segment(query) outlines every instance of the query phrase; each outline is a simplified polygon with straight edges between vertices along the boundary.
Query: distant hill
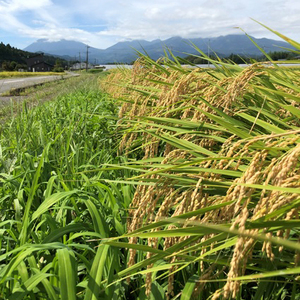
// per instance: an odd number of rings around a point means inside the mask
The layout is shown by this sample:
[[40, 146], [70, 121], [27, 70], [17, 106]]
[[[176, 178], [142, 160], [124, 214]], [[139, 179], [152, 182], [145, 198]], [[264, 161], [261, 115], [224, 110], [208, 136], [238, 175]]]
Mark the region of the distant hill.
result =
[[0, 68], [2, 64], [2, 63], [6, 61], [9, 62], [13, 61], [20, 65], [25, 65], [26, 63], [26, 57], [30, 55], [30, 53], [28, 52], [23, 51], [11, 46], [10, 44], [5, 45], [3, 42], [0, 42]]
[[[79, 52], [83, 62], [86, 58], [87, 45], [83, 43], [75, 41], [63, 40], [58, 41], [54, 42], [51, 42], [45, 39], [39, 39], [24, 49], [25, 51], [36, 52], [42, 51], [43, 52], [51, 55], [55, 55], [63, 57], [70, 60], [79, 60]], [[98, 49], [90, 47], [89, 50], [89, 61], [92, 62], [96, 58], [100, 57], [103, 50]]]
[[[163, 41], [158, 39], [153, 41], [139, 40], [120, 42], [106, 49], [89, 48], [89, 61], [103, 64], [108, 63], [129, 63], [136, 59], [137, 55], [134, 49], [142, 52], [146, 51], [148, 55], [155, 60], [164, 55], [164, 48], [169, 48], [176, 56], [184, 57], [188, 54], [197, 54], [197, 52], [191, 45], [192, 43], [204, 52], [213, 51], [224, 57], [233, 54], [256, 56], [261, 55], [261, 53], [246, 35], [228, 35], [214, 38], [202, 38], [186, 39], [179, 37], [173, 37]], [[73, 60], [79, 57], [79, 51], [83, 62], [86, 58], [87, 45], [83, 43], [74, 41], [63, 40], [56, 42], [52, 42], [42, 39], [28, 46], [23, 50], [33, 52], [42, 51], [51, 55], [68, 56]], [[280, 41], [265, 38], [257, 39], [253, 37], [254, 41], [267, 52], [274, 51], [280, 51], [280, 47], [290, 47], [287, 43]]]
[[[3, 42], [0, 42], [0, 70], [2, 66], [4, 69], [7, 68], [7, 70], [11, 70], [26, 69], [27, 67], [27, 58], [35, 56], [36, 54], [29, 51], [27, 51], [21, 50], [11, 46], [10, 44], [5, 45]], [[62, 64], [67, 65], [68, 65], [68, 61], [67, 61], [62, 58], [55, 55], [51, 56], [45, 54], [44, 58], [47, 63], [54, 65], [56, 61], [58, 58], [60, 59]]]

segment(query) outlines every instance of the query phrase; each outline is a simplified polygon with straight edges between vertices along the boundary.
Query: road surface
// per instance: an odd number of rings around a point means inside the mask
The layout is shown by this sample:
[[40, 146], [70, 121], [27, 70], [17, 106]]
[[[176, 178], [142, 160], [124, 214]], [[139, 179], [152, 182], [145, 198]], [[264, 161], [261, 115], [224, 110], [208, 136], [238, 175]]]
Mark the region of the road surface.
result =
[[53, 81], [59, 80], [63, 78], [67, 78], [71, 76], [75, 76], [72, 74], [69, 75], [47, 76], [36, 76], [30, 77], [18, 78], [0, 79], [0, 95], [13, 89], [24, 88], [29, 87], [48, 82]]

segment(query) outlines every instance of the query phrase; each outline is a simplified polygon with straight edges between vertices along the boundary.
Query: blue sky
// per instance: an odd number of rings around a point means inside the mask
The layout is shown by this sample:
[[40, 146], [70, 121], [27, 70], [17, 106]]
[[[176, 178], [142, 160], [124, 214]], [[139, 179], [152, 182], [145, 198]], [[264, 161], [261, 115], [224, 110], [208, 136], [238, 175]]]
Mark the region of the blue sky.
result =
[[203, 37], [214, 37], [222, 35], [243, 33], [235, 27], [242, 27], [248, 34], [258, 37], [278, 38], [250, 19], [253, 18], [286, 35], [300, 42], [300, 1], [295, 0], [173, 0], [58, 0], [0, 0], [0, 41], [22, 49], [38, 39], [44, 38], [54, 41], [65, 39], [81, 41], [91, 46], [104, 49], [120, 41], [136, 39], [154, 40], [158, 38], [165, 39], [174, 36], [181, 36], [186, 38]]

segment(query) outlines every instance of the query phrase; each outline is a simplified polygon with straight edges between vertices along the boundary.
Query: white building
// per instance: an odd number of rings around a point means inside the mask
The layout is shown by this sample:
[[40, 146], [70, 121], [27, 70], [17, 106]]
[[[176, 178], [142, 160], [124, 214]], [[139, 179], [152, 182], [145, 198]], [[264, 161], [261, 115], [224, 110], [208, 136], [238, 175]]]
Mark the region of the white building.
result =
[[[76, 63], [73, 65], [72, 65], [71, 69], [74, 70], [79, 70], [86, 69], [86, 63], [84, 62], [80, 62], [82, 63]], [[88, 69], [92, 69], [93, 67], [93, 65], [89, 63], [88, 65]]]

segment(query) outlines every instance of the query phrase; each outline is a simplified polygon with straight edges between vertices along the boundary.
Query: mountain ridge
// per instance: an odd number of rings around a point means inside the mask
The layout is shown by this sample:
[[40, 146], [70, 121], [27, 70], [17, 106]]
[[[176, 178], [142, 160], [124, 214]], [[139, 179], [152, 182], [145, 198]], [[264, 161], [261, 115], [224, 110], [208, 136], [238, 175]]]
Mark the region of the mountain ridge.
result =
[[[251, 41], [246, 35], [240, 34], [230, 34], [230, 35], [208, 38], [196, 38], [188, 39], [177, 36], [164, 40], [156, 39], [152, 41], [142, 40], [136, 40], [119, 42], [105, 49], [100, 49], [89, 46], [89, 61], [102, 64], [109, 63], [129, 63], [133, 61], [137, 58], [137, 54], [135, 50], [142, 52], [146, 51], [149, 56], [156, 60], [164, 55], [164, 49], [169, 48], [176, 56], [184, 57], [190, 54], [199, 54], [192, 45], [194, 45], [206, 53], [211, 52], [216, 52], [222, 56], [228, 56], [232, 54], [255, 56], [263, 55], [260, 51]], [[41, 38], [24, 49], [25, 51], [34, 52], [41, 51], [52, 55], [69, 56], [71, 59], [78, 58], [80, 52], [81, 60], [84, 61], [86, 56], [87, 44], [75, 41], [69, 41], [64, 39], [56, 42], [51, 42]], [[282, 49], [275, 46], [284, 47], [290, 46], [285, 42], [264, 38], [259, 38], [251, 37], [257, 44], [267, 52], [274, 51], [282, 51]]]

